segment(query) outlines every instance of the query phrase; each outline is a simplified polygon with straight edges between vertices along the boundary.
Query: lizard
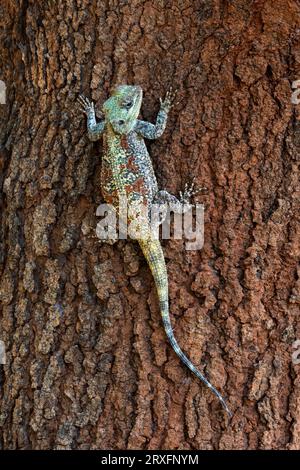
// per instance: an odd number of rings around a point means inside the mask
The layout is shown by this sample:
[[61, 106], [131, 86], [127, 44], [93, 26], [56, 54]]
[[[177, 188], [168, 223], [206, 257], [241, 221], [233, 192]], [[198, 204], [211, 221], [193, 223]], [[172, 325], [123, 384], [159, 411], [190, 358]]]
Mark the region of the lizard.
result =
[[[87, 128], [88, 136], [91, 141], [96, 141], [103, 136], [103, 152], [101, 170], [101, 188], [104, 199], [118, 211], [120, 198], [125, 197], [129, 206], [136, 207], [141, 204], [149, 213], [153, 204], [163, 204], [167, 203], [178, 209], [188, 203], [194, 189], [186, 186], [179, 199], [165, 191], [159, 191], [151, 160], [144, 139], [156, 139], [162, 135], [166, 127], [168, 115], [174, 101], [175, 94], [171, 88], [167, 93], [164, 100], [160, 99], [160, 107], [155, 124], [138, 119], [141, 107], [143, 94], [142, 88], [137, 85], [119, 85], [112, 90], [111, 95], [104, 103], [103, 107], [104, 119], [96, 123], [94, 103], [84, 96], [80, 95], [78, 101], [80, 109], [87, 117]], [[147, 219], [143, 225], [142, 236], [137, 240], [152, 273], [158, 295], [160, 311], [166, 334], [175, 352], [186, 366], [215, 394], [230, 417], [232, 414], [221, 394], [194, 365], [183, 352], [175, 338], [171, 323], [169, 311], [168, 284], [167, 270], [163, 252], [159, 239], [154, 237]]]

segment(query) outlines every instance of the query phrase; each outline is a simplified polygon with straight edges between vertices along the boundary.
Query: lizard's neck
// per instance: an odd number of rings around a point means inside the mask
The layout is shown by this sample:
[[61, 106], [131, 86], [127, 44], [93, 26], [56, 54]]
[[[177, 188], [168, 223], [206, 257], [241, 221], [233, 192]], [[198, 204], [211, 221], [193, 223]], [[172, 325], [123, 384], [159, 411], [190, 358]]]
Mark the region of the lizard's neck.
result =
[[106, 138], [106, 147], [110, 156], [112, 160], [120, 161], [120, 156], [122, 155], [124, 159], [124, 164], [127, 158], [126, 155], [128, 154], [129, 146], [128, 137], [130, 136], [127, 134], [119, 134], [115, 132], [110, 122], [107, 127]]
[[122, 143], [127, 142], [127, 135], [122, 135], [115, 132], [111, 124], [109, 123], [107, 127], [107, 142], [110, 148], [119, 148], [123, 146]]
[[121, 128], [122, 126], [122, 132], [119, 131], [119, 127], [120, 127], [116, 121], [112, 121], [108, 120], [107, 123], [107, 133], [111, 136], [113, 137], [124, 138], [126, 139], [128, 135], [132, 132], [136, 125], [137, 121], [137, 120], [133, 119], [133, 120], [124, 121], [120, 120], [122, 123]]
[[121, 136], [121, 135], [115, 132], [111, 123], [108, 123], [107, 126], [107, 136], [111, 139], [115, 140], [118, 139], [120, 140]]

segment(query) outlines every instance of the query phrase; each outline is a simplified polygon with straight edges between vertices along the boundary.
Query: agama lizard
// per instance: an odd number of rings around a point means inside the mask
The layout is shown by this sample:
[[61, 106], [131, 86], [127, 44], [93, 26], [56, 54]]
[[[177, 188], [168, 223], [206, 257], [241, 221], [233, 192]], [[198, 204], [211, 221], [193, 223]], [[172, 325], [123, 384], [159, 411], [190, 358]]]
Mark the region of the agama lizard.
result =
[[[149, 214], [152, 204], [162, 204], [169, 203], [173, 206], [181, 206], [188, 202], [193, 190], [186, 187], [179, 200], [174, 196], [165, 191], [159, 191], [157, 182], [144, 139], [155, 139], [161, 136], [165, 130], [168, 114], [174, 99], [174, 94], [171, 89], [167, 94], [164, 101], [160, 100], [160, 108], [155, 125], [138, 119], [142, 102], [142, 90], [140, 86], [121, 85], [116, 87], [108, 100], [104, 102], [103, 109], [105, 119], [97, 123], [95, 117], [94, 104], [81, 95], [78, 100], [81, 110], [87, 115], [87, 129], [90, 140], [96, 141], [103, 135], [104, 152], [103, 153], [101, 173], [101, 188], [105, 201], [110, 204], [118, 211], [120, 198], [126, 197], [128, 205], [135, 207], [139, 204], [147, 208]], [[151, 270], [153, 275], [158, 295], [160, 308], [165, 331], [174, 350], [185, 365], [210, 388], [220, 401], [227, 413], [231, 416], [229, 408], [221, 395], [187, 357], [183, 352], [175, 339], [169, 315], [168, 282], [166, 265], [160, 241], [152, 235], [150, 225], [146, 223], [143, 228], [143, 236], [138, 239], [139, 244]]]

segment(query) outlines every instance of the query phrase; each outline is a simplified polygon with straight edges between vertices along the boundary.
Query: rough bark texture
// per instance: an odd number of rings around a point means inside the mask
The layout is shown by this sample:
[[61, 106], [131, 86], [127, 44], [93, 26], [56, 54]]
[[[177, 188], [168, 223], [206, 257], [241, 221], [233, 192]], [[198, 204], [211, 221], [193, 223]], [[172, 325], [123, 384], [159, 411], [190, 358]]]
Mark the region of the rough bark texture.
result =
[[[7, 104], [0, 104], [0, 176], [1, 191], [0, 299], [1, 303], [0, 338], [6, 346], [6, 365], [1, 366], [1, 447], [7, 449], [77, 448], [82, 449], [300, 449], [300, 366], [292, 363], [293, 342], [300, 337], [299, 310], [299, 157], [300, 143], [299, 106], [291, 104], [292, 82], [300, 77], [300, 3], [292, 0], [148, 0], [64, 1], [0, 0], [0, 78], [7, 86]], [[171, 84], [179, 90], [180, 103], [173, 107], [164, 137], [148, 145], [161, 187], [177, 194], [193, 173], [197, 185], [209, 188], [195, 197], [197, 202], [205, 204], [205, 242], [202, 251], [187, 252], [182, 241], [163, 242], [170, 282], [170, 307], [176, 338], [186, 352], [224, 395], [235, 415], [230, 426], [216, 398], [182, 365], [170, 347], [163, 330], [152, 276], [135, 242], [121, 240], [116, 246], [100, 245], [95, 238], [96, 206], [103, 201], [100, 190], [101, 145], [88, 143], [84, 117], [76, 109], [75, 100], [80, 92], [95, 100], [99, 112], [113, 84], [140, 84], [145, 91], [142, 118], [154, 121], [159, 101]]]

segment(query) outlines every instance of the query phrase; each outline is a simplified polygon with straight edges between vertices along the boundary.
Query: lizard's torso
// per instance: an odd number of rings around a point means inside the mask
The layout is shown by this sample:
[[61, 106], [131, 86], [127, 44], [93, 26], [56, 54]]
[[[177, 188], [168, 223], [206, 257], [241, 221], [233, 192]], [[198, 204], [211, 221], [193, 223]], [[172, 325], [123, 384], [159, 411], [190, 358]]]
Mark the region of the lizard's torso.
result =
[[149, 206], [158, 188], [150, 157], [143, 139], [134, 129], [126, 135], [120, 135], [115, 133], [109, 124], [104, 132], [103, 141], [103, 153], [101, 175], [101, 183], [103, 195], [107, 203], [112, 204], [117, 210], [119, 203], [119, 197], [126, 196], [128, 204], [135, 203], [140, 203]]

